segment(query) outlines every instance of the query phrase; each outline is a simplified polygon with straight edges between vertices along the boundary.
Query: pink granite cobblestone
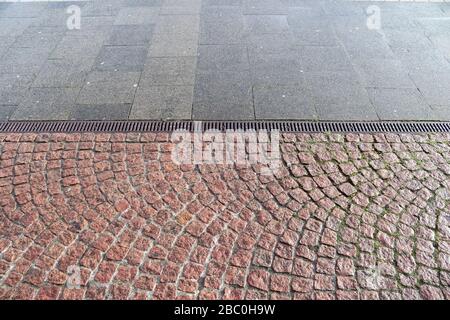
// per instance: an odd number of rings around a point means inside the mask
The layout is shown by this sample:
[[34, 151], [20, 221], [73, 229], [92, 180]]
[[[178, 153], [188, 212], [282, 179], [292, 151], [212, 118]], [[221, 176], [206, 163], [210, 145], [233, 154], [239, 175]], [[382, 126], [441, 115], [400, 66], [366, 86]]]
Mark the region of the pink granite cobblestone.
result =
[[[0, 299], [356, 299], [450, 299], [450, 136], [438, 134], [405, 135], [387, 134], [283, 134], [281, 146], [283, 165], [274, 176], [259, 176], [256, 167], [175, 165], [171, 160], [169, 134], [0, 134]], [[67, 285], [73, 266], [79, 269], [80, 286]]]

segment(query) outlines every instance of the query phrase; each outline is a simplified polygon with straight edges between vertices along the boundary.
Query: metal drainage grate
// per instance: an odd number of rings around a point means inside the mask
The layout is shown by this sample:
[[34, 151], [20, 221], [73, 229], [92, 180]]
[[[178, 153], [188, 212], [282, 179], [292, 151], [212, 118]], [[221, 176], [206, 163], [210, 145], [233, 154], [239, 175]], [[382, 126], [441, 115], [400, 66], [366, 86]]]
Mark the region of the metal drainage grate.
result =
[[304, 121], [204, 121], [200, 122], [192, 121], [131, 121], [125, 120], [123, 121], [12, 121], [0, 123], [0, 132], [5, 133], [25, 133], [29, 132], [42, 133], [47, 133], [58, 132], [62, 133], [103, 132], [170, 132], [176, 130], [200, 131], [213, 130], [218, 130], [222, 131], [229, 130], [278, 130], [282, 132], [311, 132], [372, 133], [382, 132], [405, 133], [450, 132], [450, 122], [338, 122]]

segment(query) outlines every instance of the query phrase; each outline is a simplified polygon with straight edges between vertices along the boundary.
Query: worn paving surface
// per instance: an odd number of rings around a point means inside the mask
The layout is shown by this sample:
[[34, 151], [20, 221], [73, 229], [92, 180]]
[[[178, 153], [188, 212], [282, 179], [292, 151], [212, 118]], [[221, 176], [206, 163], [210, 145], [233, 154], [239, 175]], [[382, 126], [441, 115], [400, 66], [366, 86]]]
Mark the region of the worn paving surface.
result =
[[[450, 120], [450, 3], [432, 2], [421, 3], [395, 2], [312, 0], [106, 0], [74, 3], [81, 8], [81, 30], [67, 30], [68, 2], [0, 3], [0, 119], [24, 120], [81, 119], [171, 119], [225, 120], [272, 119], [368, 120]], [[380, 8], [381, 30], [368, 30], [366, 8], [375, 4]]]
[[[1, 134], [0, 140], [0, 298], [5, 299], [103, 299], [234, 298], [257, 299], [450, 299], [450, 150], [449, 135], [367, 135], [285, 134], [281, 144], [283, 164], [273, 177], [258, 175], [256, 167], [175, 165], [171, 160], [172, 143], [168, 142], [168, 134], [21, 134]], [[80, 288], [67, 287], [74, 267], [80, 268]]]

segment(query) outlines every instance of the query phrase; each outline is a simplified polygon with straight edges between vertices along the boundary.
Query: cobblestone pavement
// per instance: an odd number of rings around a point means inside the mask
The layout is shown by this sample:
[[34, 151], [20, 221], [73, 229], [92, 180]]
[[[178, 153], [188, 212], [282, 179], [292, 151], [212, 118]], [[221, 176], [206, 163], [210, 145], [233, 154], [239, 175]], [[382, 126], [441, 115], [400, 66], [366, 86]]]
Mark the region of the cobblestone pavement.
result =
[[[65, 1], [18, 3], [5, 3], [0, 0], [0, 120], [54, 120], [179, 119], [212, 120], [291, 119], [314, 120], [450, 120], [450, 3], [441, 1], [412, 1], [278, 0], [101, 0], [69, 2]], [[78, 11], [80, 24], [77, 30], [74, 18]]]
[[[1, 299], [103, 299], [234, 298], [257, 299], [450, 299], [450, 135], [283, 134], [281, 145], [283, 164], [274, 176], [258, 175], [257, 167], [175, 165], [171, 160], [172, 143], [168, 142], [169, 134], [0, 134], [0, 295]], [[73, 277], [79, 275], [80, 287], [73, 287]]]

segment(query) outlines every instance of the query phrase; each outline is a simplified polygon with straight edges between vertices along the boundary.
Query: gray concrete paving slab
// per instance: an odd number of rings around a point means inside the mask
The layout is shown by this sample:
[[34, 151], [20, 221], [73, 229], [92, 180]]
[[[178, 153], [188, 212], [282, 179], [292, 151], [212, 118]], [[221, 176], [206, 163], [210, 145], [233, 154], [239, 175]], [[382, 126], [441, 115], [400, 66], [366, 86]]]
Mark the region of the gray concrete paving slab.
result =
[[198, 40], [198, 34], [191, 34], [187, 35], [183, 34], [174, 34], [155, 34], [153, 37], [151, 47], [150, 45], [148, 56], [153, 57], [169, 57], [192, 56], [197, 56]]
[[410, 77], [407, 69], [405, 69], [400, 60], [392, 59], [364, 59], [362, 60], [353, 60], [352, 62], [356, 71], [360, 74], [363, 85], [367, 87], [400, 88], [416, 88]]
[[269, 119], [273, 120], [282, 119], [296, 118], [300, 117], [304, 119], [313, 120], [318, 119], [318, 115], [314, 105], [314, 101], [311, 93], [308, 88], [301, 86], [294, 87], [278, 86], [273, 87], [255, 86], [253, 91], [255, 102], [255, 115], [256, 119]]
[[405, 89], [377, 88], [375, 89], [368, 89], [369, 95], [377, 113], [378, 117], [382, 120], [410, 120], [414, 119], [433, 120], [433, 109], [430, 107], [417, 89]]
[[83, 87], [76, 100], [77, 104], [87, 104], [91, 105], [110, 104], [132, 104], [139, 80], [140, 74], [139, 72], [130, 72], [98, 71], [90, 74], [87, 78]]
[[147, 47], [143, 46], [103, 46], [97, 58], [94, 66], [94, 70], [101, 71], [142, 71], [144, 67], [144, 63], [146, 58], [147, 52]]
[[252, 34], [281, 34], [286, 33], [290, 31], [286, 15], [245, 15], [244, 18], [245, 29], [247, 33]]
[[210, 22], [202, 20], [200, 27], [200, 37], [199, 44], [210, 45], [218, 45], [225, 44], [229, 45], [240, 44], [244, 44], [246, 39], [247, 34], [245, 32], [243, 19], [232, 20], [225, 21], [214, 21]]
[[89, 64], [86, 60], [85, 64], [74, 63], [69, 60], [61, 59], [54, 59], [48, 60], [43, 64], [36, 77], [32, 85], [34, 87], [53, 87], [57, 88], [70, 87], [81, 87], [91, 68], [94, 63], [94, 59], [92, 58]]
[[145, 87], [141, 86], [138, 90], [135, 97], [131, 113], [129, 118], [136, 119], [141, 119], [143, 118], [159, 120], [185, 119], [191, 119], [192, 106], [193, 100], [193, 86], [157, 86]]
[[0, 105], [18, 105], [27, 94], [28, 91], [34, 80], [35, 76], [26, 74], [9, 74], [5, 73], [0, 75]]
[[150, 24], [146, 25], [117, 25], [113, 26], [110, 38], [104, 43], [105, 45], [118, 46], [148, 46], [152, 38], [154, 26]]
[[158, 22], [160, 9], [159, 7], [136, 7], [124, 7], [120, 9], [114, 22], [115, 25], [130, 25], [149, 24], [153, 24]]
[[82, 104], [78, 104], [70, 111], [69, 116], [70, 120], [120, 120], [128, 117], [131, 109], [131, 104], [116, 104], [94, 105]]
[[312, 94], [313, 103], [317, 111], [319, 119], [328, 120], [377, 120], [378, 118], [375, 110], [369, 98], [367, 91], [360, 83], [358, 75], [352, 71], [342, 71], [340, 72], [309, 72], [304, 74], [305, 80], [305, 85], [311, 90]]
[[302, 67], [306, 71], [349, 71], [353, 70], [351, 62], [344, 48], [340, 46], [333, 47], [325, 46], [304, 46], [299, 49], [299, 54], [298, 58]]
[[231, 119], [236, 120], [241, 119], [254, 119], [254, 111], [251, 78], [249, 72], [222, 72], [218, 73], [197, 73], [194, 91], [193, 114], [193, 119], [218, 119], [222, 120]]
[[181, 34], [186, 35], [187, 39], [191, 34], [195, 34], [199, 32], [199, 28], [200, 16], [195, 14], [191, 15], [177, 15], [161, 15], [157, 24], [156, 25], [154, 33], [157, 34]]
[[16, 107], [17, 106], [0, 106], [0, 121], [5, 121], [9, 120], [9, 119], [14, 111], [15, 111]]
[[10, 119], [13, 120], [62, 120], [67, 119], [75, 103], [76, 98], [79, 92], [80, 88], [31, 88], [28, 95], [22, 101], [15, 110]]
[[198, 72], [236, 72], [250, 70], [247, 48], [246, 46], [234, 45], [200, 45], [198, 49], [198, 59], [197, 68]]
[[189, 85], [193, 86], [195, 83], [195, 74], [197, 59], [197, 57], [163, 57], [159, 58], [147, 58], [139, 83], [140, 87], [156, 86], [161, 85], [166, 86]]
[[162, 4], [160, 13], [163, 15], [166, 14], [198, 14], [201, 10], [202, 4], [202, 0], [164, 0]]

